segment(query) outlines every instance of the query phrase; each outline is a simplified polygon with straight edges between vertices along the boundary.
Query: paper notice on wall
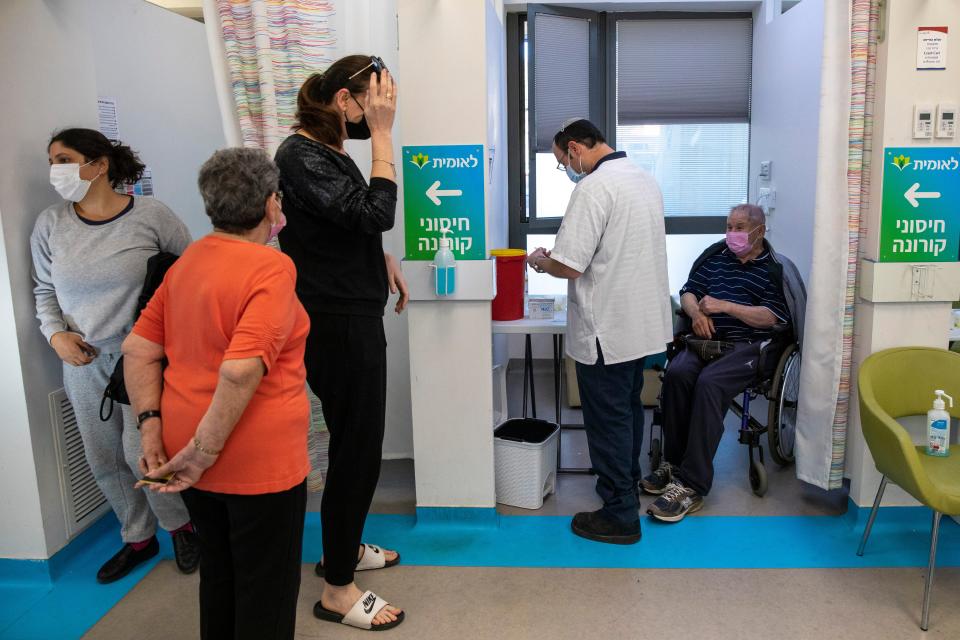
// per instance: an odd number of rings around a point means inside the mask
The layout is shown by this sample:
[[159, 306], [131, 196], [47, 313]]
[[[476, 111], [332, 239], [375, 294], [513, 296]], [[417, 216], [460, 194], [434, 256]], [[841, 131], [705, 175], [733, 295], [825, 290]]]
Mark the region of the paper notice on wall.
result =
[[117, 102], [116, 98], [110, 97], [98, 97], [98, 115], [99, 129], [109, 140], [114, 141], [120, 140], [117, 113]]
[[135, 183], [129, 183], [119, 186], [116, 190], [120, 193], [133, 196], [154, 196], [155, 194], [152, 179], [152, 170], [148, 167], [144, 169], [141, 180]]
[[917, 64], [917, 70], [946, 70], [948, 28], [947, 25], [935, 27], [918, 27]]

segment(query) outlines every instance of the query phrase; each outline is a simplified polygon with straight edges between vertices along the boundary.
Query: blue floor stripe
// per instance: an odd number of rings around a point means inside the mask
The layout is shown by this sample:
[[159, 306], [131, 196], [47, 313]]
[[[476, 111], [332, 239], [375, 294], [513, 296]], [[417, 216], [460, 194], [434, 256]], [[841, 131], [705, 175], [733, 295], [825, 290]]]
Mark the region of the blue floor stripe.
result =
[[[760, 517], [714, 516], [692, 517], [672, 526], [643, 519], [643, 538], [639, 544], [624, 547], [593, 542], [572, 535], [569, 516], [501, 516], [499, 528], [458, 529], [452, 526], [419, 526], [412, 515], [371, 515], [366, 523], [365, 540], [401, 551], [403, 564], [437, 566], [610, 568], [849, 568], [926, 566], [929, 552], [930, 511], [922, 508], [888, 508], [880, 512], [864, 557], [855, 556], [865, 518], [810, 516], [768, 516]], [[960, 525], [948, 518], [942, 520], [938, 558], [938, 566], [960, 566]], [[305, 562], [317, 562], [321, 554], [319, 514], [311, 513], [307, 516], [304, 552]]]
[[[643, 541], [626, 547], [589, 542], [571, 534], [569, 516], [499, 516], [499, 526], [464, 527], [434, 519], [428, 524], [418, 523], [413, 515], [370, 515], [363, 539], [401, 551], [404, 565], [490, 567], [653, 568], [684, 569], [689, 568], [810, 569], [926, 566], [930, 527], [930, 510], [919, 508], [882, 508], [863, 559], [854, 555], [865, 521], [862, 511], [846, 516], [710, 516], [692, 517], [674, 526], [643, 520]], [[60, 640], [79, 638], [118, 602], [163, 558], [172, 558], [169, 536], [160, 535], [161, 554], [111, 586], [96, 584], [96, 569], [120, 547], [118, 525], [103, 526], [96, 537], [84, 538], [84, 547], [74, 550], [52, 584], [45, 581], [0, 583], [0, 638], [7, 640]], [[948, 518], [943, 518], [937, 566], [960, 566], [960, 525]], [[322, 555], [319, 513], [307, 514], [303, 561], [313, 563]]]
[[109, 515], [105, 518], [108, 525], [100, 528], [97, 536], [82, 536], [83, 546], [71, 546], [69, 562], [62, 567], [53, 583], [37, 581], [34, 586], [24, 585], [17, 586], [10, 582], [0, 585], [0, 637], [4, 640], [66, 640], [79, 638], [125, 596], [144, 577], [149, 573], [160, 559], [174, 557], [170, 537], [165, 534], [158, 535], [161, 550], [157, 557], [143, 564], [120, 581], [107, 585], [101, 585], [96, 582], [96, 573], [100, 566], [121, 547], [119, 525]]

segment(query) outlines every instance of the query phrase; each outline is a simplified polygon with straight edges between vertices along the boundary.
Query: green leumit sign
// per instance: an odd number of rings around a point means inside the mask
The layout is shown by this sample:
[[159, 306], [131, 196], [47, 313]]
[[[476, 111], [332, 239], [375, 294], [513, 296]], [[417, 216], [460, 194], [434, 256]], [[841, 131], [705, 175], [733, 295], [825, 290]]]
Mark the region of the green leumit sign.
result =
[[960, 147], [895, 147], [885, 149], [884, 156], [880, 249], [879, 260], [887, 262], [943, 262], [958, 261], [960, 250]]
[[432, 260], [438, 249], [439, 238], [444, 235], [451, 240], [451, 250], [457, 260], [482, 260], [486, 258], [485, 229], [483, 145], [441, 145], [437, 146], [403, 146], [403, 168], [405, 243], [405, 257], [409, 260]]

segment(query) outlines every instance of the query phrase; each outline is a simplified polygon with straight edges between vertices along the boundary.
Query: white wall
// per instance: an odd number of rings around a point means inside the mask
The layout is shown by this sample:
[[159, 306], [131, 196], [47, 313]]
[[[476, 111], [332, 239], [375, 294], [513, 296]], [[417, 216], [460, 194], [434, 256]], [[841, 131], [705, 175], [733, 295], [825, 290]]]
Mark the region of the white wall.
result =
[[[394, 75], [403, 94], [403, 75], [399, 68], [397, 11], [396, 0], [353, 0], [337, 3], [334, 21], [337, 37], [337, 49], [336, 58], [357, 53], [380, 56]], [[388, 369], [386, 425], [383, 451], [384, 459], [413, 458], [413, 444], [410, 389], [409, 350], [407, 314], [397, 316], [393, 311], [392, 299], [384, 318], [387, 347]], [[403, 192], [402, 180], [399, 180], [397, 217], [394, 229], [383, 236], [385, 249], [401, 259], [404, 253]], [[347, 141], [346, 148], [367, 178], [371, 164], [370, 143], [361, 141]], [[399, 113], [394, 126], [394, 158], [401, 158], [401, 118]]]
[[[960, 140], [913, 141], [911, 124], [914, 102], [960, 102], [960, 58], [956, 46], [948, 52], [947, 71], [919, 71], [915, 69], [917, 37], [917, 27], [947, 25], [952, 37], [960, 31], [960, 0], [888, 0], [885, 41], [879, 45], [874, 140], [872, 162], [873, 169], [870, 211], [864, 223], [867, 235], [862, 247], [864, 258], [876, 259], [879, 251], [880, 207], [884, 166], [883, 148], [894, 146], [960, 146]], [[897, 346], [928, 346], [944, 348], [950, 313], [950, 303], [869, 303], [858, 299], [855, 322], [854, 374], [865, 358], [876, 351]], [[881, 479], [861, 433], [855, 375], [850, 403], [845, 476], [851, 479], [850, 498], [859, 505], [870, 506]], [[884, 505], [917, 504], [899, 488], [891, 486], [886, 490]], [[923, 438], [922, 420], [909, 430], [918, 444]]]
[[[489, 168], [492, 179], [487, 183], [488, 247], [505, 246], [508, 233], [506, 179], [506, 104], [505, 37], [502, 3], [488, 0], [486, 12], [486, 35], [488, 51], [495, 52], [487, 58], [487, 146], [494, 149], [494, 165]], [[337, 57], [357, 53], [380, 55], [394, 74], [403, 93], [403, 71], [399, 68], [397, 6], [396, 0], [361, 1], [339, 3], [334, 19], [337, 32]], [[384, 444], [384, 459], [413, 457], [413, 448], [407, 315], [396, 316], [389, 305], [385, 323], [388, 345], [388, 383], [387, 420]], [[401, 258], [404, 253], [404, 225], [402, 203], [398, 208], [396, 225], [392, 231], [384, 235], [385, 248]], [[363, 172], [368, 173], [370, 162], [370, 144], [348, 141], [348, 150]], [[399, 113], [394, 129], [395, 157], [401, 157], [401, 146], [403, 113]], [[499, 355], [495, 360], [505, 361], [505, 344], [500, 340]], [[397, 202], [403, 203], [403, 187], [400, 179]], [[449, 91], [454, 82], [444, 81], [442, 93]]]
[[[502, 0], [486, 0], [486, 33], [488, 101], [487, 106], [487, 138], [488, 160], [493, 159], [489, 169], [487, 191], [487, 250], [508, 246], [509, 231], [508, 194], [507, 92], [506, 79], [506, 25]], [[509, 358], [507, 336], [497, 334], [493, 339], [493, 364], [505, 366]]]
[[[422, 297], [411, 304], [410, 335], [417, 507], [494, 507], [491, 365], [492, 357], [490, 302], [483, 299], [438, 301]], [[491, 109], [502, 105], [502, 96], [491, 95], [492, 85], [502, 86], [502, 71], [494, 61], [502, 52], [501, 2], [486, 0], [399, 0], [400, 65], [408, 86], [401, 94], [399, 107], [404, 145], [484, 144], [488, 153], [494, 133], [490, 131]], [[485, 163], [487, 230], [501, 228], [502, 220], [494, 220], [503, 192], [505, 154], [497, 152], [493, 166]], [[458, 290], [468, 279], [459, 279]]]
[[[750, 202], [757, 202], [759, 186], [776, 188], [776, 206], [768, 217], [768, 237], [777, 250], [793, 260], [807, 282], [809, 278], [813, 246], [813, 222], [816, 179], [823, 38], [824, 0], [805, 0], [787, 12], [768, 11], [775, 0], [766, 0], [765, 4], [754, 12], [752, 100], [750, 166]], [[761, 161], [773, 161], [771, 180], [761, 182], [758, 176]]]
[[183, 217], [195, 235], [208, 231], [195, 184], [197, 168], [223, 141], [203, 25], [138, 0], [104, 0], [81, 2], [66, 0], [8, 0], [0, 4], [0, 70], [10, 90], [0, 93], [0, 140], [0, 216], [4, 244], [0, 272], [0, 343], [7, 355], [0, 365], [5, 420], [0, 421], [0, 482], [5, 488], [0, 499], [0, 557], [47, 558], [65, 544], [66, 537], [47, 395], [62, 385], [59, 361], [40, 335], [34, 315], [28, 239], [38, 212], [59, 199], [48, 184], [46, 145], [52, 132], [66, 126], [97, 127], [96, 97], [106, 95], [118, 98], [120, 136], [137, 150], [153, 172], [158, 196]]

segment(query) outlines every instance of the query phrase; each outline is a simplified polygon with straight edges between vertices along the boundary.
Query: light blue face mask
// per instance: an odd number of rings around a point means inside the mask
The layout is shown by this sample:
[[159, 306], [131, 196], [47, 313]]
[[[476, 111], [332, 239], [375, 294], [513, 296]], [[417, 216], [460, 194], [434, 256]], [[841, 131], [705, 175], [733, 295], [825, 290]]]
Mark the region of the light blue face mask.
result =
[[572, 167], [572, 155], [571, 157], [568, 150], [568, 163], [565, 167], [566, 174], [571, 181], [576, 184], [584, 178], [588, 174], [582, 170], [582, 158], [581, 161], [581, 172], [576, 172]]

